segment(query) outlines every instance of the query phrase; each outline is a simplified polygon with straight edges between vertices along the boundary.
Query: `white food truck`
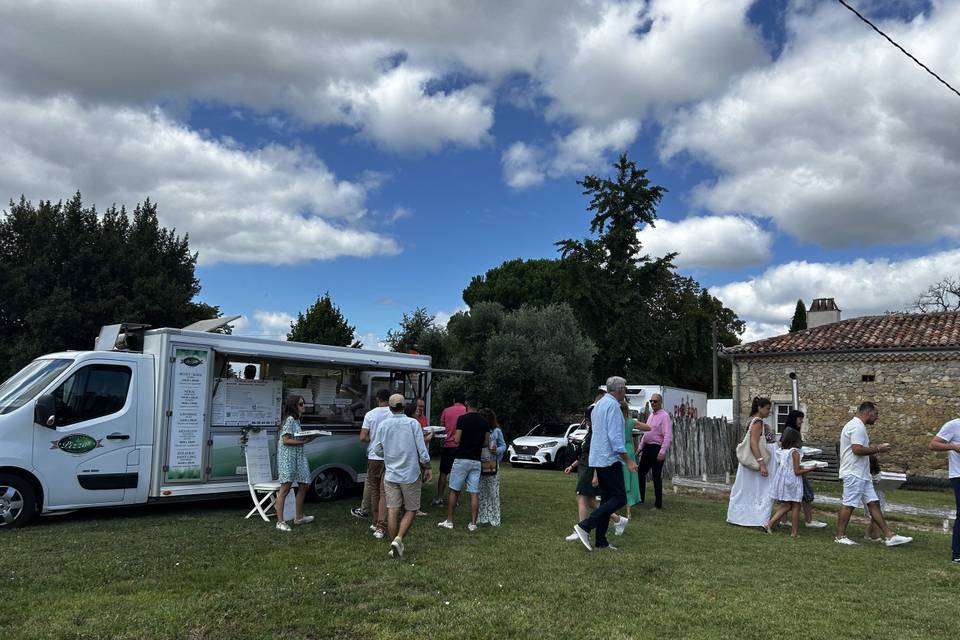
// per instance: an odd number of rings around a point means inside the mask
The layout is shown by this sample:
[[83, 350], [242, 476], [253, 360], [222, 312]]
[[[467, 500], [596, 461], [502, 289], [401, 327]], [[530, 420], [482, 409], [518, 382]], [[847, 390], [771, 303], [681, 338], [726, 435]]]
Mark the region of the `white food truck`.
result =
[[[285, 395], [303, 395], [307, 408], [301, 422], [305, 428], [331, 432], [305, 446], [312, 473], [311, 490], [317, 499], [336, 499], [350, 483], [362, 482], [366, 473], [366, 446], [358, 437], [363, 414], [375, 405], [373, 398], [381, 387], [410, 398], [425, 397], [427, 411], [433, 370], [429, 356], [327, 346], [212, 333], [235, 317], [200, 322], [183, 329], [163, 328], [151, 330], [145, 325], [122, 324], [103, 327], [93, 350], [56, 353], [37, 358], [0, 386], [0, 529], [26, 525], [36, 514], [163, 501], [210, 498], [248, 490], [242, 442], [248, 430], [266, 430], [274, 452]], [[238, 376], [246, 371], [253, 379]]]

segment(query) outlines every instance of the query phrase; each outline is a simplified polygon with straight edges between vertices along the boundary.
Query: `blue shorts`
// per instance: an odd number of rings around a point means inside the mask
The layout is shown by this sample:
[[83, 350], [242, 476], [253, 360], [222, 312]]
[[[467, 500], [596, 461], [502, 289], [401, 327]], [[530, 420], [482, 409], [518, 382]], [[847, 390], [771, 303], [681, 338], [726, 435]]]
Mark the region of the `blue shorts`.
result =
[[467, 493], [479, 493], [479, 487], [481, 472], [481, 462], [476, 460], [457, 458], [453, 462], [448, 485], [450, 489], [459, 492], [463, 490], [465, 484]]

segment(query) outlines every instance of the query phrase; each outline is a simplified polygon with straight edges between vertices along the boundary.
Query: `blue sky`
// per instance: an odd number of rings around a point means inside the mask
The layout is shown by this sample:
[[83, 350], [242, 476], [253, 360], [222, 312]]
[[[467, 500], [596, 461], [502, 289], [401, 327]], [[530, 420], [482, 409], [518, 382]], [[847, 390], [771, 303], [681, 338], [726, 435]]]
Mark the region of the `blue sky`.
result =
[[[653, 255], [677, 250], [680, 271], [693, 276], [749, 322], [745, 340], [782, 332], [798, 298], [835, 297], [847, 317], [907, 308], [925, 286], [957, 273], [960, 230], [960, 101], [836, 2], [774, 0], [499, 3], [470, 6], [436, 0], [404, 5], [373, 1], [278, 7], [261, 3], [104, 2], [0, 6], [0, 75], [0, 142], [7, 151], [0, 175], [2, 197], [59, 198], [80, 190], [88, 203], [132, 205], [148, 196], [158, 202], [163, 223], [189, 233], [200, 258], [201, 299], [244, 317], [236, 332], [280, 336], [296, 314], [327, 290], [368, 346], [374, 346], [410, 310], [422, 305], [442, 321], [462, 306], [461, 292], [471, 278], [511, 258], [554, 257], [556, 240], [584, 236], [590, 218], [575, 180], [590, 172], [603, 174], [622, 149], [667, 190], [656, 229], [641, 230], [641, 241]], [[853, 4], [943, 76], [960, 83], [954, 36], [960, 29], [960, 2], [861, 0]]]

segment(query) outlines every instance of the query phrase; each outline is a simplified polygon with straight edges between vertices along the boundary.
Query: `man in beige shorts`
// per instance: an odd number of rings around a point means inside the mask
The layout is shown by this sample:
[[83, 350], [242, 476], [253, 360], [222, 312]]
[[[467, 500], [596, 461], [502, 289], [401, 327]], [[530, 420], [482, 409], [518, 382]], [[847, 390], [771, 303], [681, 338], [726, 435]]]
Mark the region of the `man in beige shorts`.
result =
[[[392, 414], [380, 423], [373, 451], [383, 458], [385, 468], [384, 481], [389, 533], [392, 539], [389, 557], [403, 558], [405, 550], [403, 540], [410, 528], [420, 507], [421, 470], [423, 473], [423, 482], [431, 482], [430, 458], [418, 421], [404, 414], [405, 397], [400, 394], [392, 394], [387, 404]], [[399, 516], [401, 507], [405, 510], [401, 520]]]

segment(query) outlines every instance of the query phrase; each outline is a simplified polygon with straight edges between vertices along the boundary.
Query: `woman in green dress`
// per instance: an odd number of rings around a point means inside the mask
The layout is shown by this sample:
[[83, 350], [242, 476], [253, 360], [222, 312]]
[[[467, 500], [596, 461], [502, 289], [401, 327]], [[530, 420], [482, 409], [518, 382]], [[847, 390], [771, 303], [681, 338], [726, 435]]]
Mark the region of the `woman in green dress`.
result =
[[313, 440], [312, 436], [302, 437], [298, 435], [301, 430], [300, 418], [304, 410], [304, 399], [298, 395], [289, 395], [285, 401], [284, 412], [285, 419], [282, 425], [277, 450], [277, 458], [278, 480], [281, 484], [276, 500], [276, 529], [290, 532], [291, 527], [284, 519], [285, 502], [294, 482], [298, 483], [295, 500], [295, 515], [294, 524], [305, 524], [313, 521], [313, 516], [305, 516], [303, 512], [304, 502], [311, 479], [309, 466], [303, 446]]
[[[638, 473], [636, 471], [630, 472], [625, 464], [622, 468], [627, 501], [626, 504], [626, 516], [628, 520], [631, 516], [632, 512], [632, 506], [640, 502], [640, 486]], [[625, 439], [627, 454], [634, 463], [637, 463], [636, 452], [636, 447], [634, 441], [633, 432], [634, 428], [644, 429], [637, 425], [637, 421], [630, 416], [630, 407], [626, 401], [621, 401], [621, 409], [624, 415], [625, 429]]]

